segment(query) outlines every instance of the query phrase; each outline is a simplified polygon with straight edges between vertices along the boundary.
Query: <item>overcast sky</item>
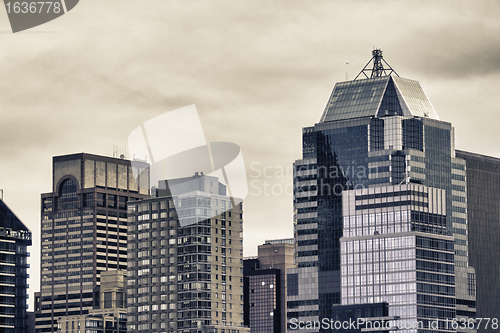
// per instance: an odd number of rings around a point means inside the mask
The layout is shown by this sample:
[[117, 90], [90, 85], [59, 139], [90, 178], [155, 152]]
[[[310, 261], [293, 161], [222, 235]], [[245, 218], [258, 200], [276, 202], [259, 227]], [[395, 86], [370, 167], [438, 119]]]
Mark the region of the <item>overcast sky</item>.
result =
[[84, 0], [69, 13], [53, 21], [25, 32], [12, 34], [5, 11], [0, 7], [0, 153], [0, 188], [4, 189], [4, 200], [33, 232], [34, 244], [31, 248], [30, 309], [34, 309], [32, 292], [39, 290], [40, 193], [51, 192], [52, 156], [81, 152], [112, 156], [114, 146], [126, 147], [128, 134], [140, 124], [162, 113], [193, 104], [198, 108], [207, 141], [231, 141], [241, 147], [250, 183], [249, 194], [244, 203], [244, 256], [257, 255], [257, 245], [268, 239], [292, 237], [292, 198], [290, 194], [292, 180], [290, 168], [294, 160], [301, 158], [301, 129], [318, 123], [335, 82], [353, 79], [368, 61], [374, 47], [381, 48], [385, 59], [401, 77], [419, 80], [442, 120], [451, 122], [456, 127], [456, 148], [499, 157], [500, 39], [500, 1], [178, 1]]

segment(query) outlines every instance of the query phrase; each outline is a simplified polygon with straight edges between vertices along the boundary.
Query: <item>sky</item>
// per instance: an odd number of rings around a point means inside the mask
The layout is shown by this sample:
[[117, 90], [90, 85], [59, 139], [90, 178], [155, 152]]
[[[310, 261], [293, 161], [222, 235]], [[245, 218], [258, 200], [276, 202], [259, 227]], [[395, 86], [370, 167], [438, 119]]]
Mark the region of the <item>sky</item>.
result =
[[128, 136], [133, 129], [151, 118], [188, 105], [196, 104], [207, 141], [233, 142], [241, 148], [249, 183], [249, 193], [244, 202], [244, 256], [256, 255], [258, 245], [269, 239], [293, 237], [292, 163], [301, 157], [302, 129], [319, 121], [335, 83], [353, 79], [370, 59], [373, 48], [382, 48], [384, 58], [400, 76], [419, 81], [440, 117], [454, 125], [457, 149], [500, 157], [499, 134], [500, 107], [500, 1], [294, 1], [248, 1], [84, 0], [62, 17], [24, 32], [12, 33], [5, 10], [0, 8], [0, 140], [0, 186], [4, 193], [4, 200], [33, 233], [34, 244], [30, 249], [29, 307], [33, 310], [33, 292], [39, 291], [40, 243], [40, 194], [52, 191], [52, 156], [82, 152], [112, 156], [115, 147], [126, 148]]

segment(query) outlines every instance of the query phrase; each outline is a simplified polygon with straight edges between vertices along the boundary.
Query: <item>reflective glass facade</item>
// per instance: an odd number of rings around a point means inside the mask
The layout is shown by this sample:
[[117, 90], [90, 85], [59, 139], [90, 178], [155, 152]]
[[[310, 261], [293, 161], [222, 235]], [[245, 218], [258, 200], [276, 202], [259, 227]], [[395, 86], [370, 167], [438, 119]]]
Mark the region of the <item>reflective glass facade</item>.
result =
[[[366, 217], [378, 210], [391, 208], [393, 214], [398, 211], [398, 215], [380, 215], [380, 221], [374, 220], [382, 226], [382, 219], [399, 219], [398, 224], [383, 227], [388, 229], [377, 230], [382, 236], [387, 233], [422, 232], [437, 237], [453, 237], [454, 285], [454, 293], [456, 314], [467, 318], [475, 314], [474, 306], [463, 309], [461, 304], [474, 304], [475, 296], [467, 292], [468, 284], [474, 284], [475, 271], [468, 263], [467, 208], [465, 161], [455, 157], [453, 126], [439, 118], [418, 82], [393, 76], [386, 76], [369, 79], [337, 83], [320, 122], [303, 130], [303, 159], [294, 163], [294, 232], [296, 244], [296, 269], [289, 270], [289, 278], [298, 280], [298, 288], [288, 293], [288, 301], [300, 305], [288, 312], [288, 319], [315, 320], [331, 317], [331, 306], [352, 298], [343, 294], [341, 262], [343, 237], [371, 237], [370, 232], [358, 234], [358, 228], [369, 228], [361, 215], [361, 226], [346, 225], [345, 217], [359, 214], [348, 211], [343, 193], [352, 190], [375, 189], [407, 183], [424, 186], [429, 190], [408, 194], [386, 190], [386, 197], [359, 199], [359, 210], [367, 210]], [[414, 256], [412, 265], [409, 269], [404, 261], [398, 262], [415, 276], [409, 295], [419, 296], [416, 287], [417, 260]], [[440, 204], [427, 201], [430, 196], [440, 199]], [[439, 207], [439, 212], [424, 211], [433, 207]], [[413, 311], [427, 318], [434, 318], [417, 310]], [[395, 299], [390, 299], [388, 307], [393, 308]], [[443, 318], [455, 312], [441, 312]], [[407, 196], [397, 201], [399, 206], [394, 206], [395, 199]], [[352, 302], [360, 301], [356, 295]], [[373, 200], [380, 200], [376, 205]]]
[[420, 85], [417, 81], [407, 79], [395, 76], [382, 76], [369, 79], [341, 82], [336, 84], [320, 121], [325, 122], [343, 120], [364, 117], [378, 117], [398, 115], [409, 117], [415, 116], [420, 117], [428, 117], [434, 119], [440, 119]]
[[294, 255], [294, 239], [287, 239], [267, 240], [264, 245], [259, 245], [258, 250], [258, 258], [248, 258], [244, 260], [244, 315], [245, 325], [250, 326], [250, 332], [273, 333], [286, 333], [286, 324], [287, 302], [286, 298], [287, 284], [287, 269], [294, 267], [293, 261]]
[[344, 236], [341, 240], [342, 266], [342, 303], [347, 305], [385, 302], [389, 303], [389, 315], [399, 318], [393, 325], [399, 327], [401, 332], [416, 332], [428, 329], [431, 322], [437, 319], [442, 319], [436, 328], [444, 331], [449, 330], [443, 320], [447, 318], [451, 321], [455, 316], [455, 277], [454, 238], [446, 231], [446, 198], [444, 190], [409, 183], [401, 185], [363, 189], [343, 192], [344, 212]]
[[248, 324], [251, 333], [266, 333], [281, 332], [280, 326], [281, 322], [280, 291], [280, 271], [277, 269], [267, 269], [254, 271], [245, 276], [245, 287], [248, 293], [248, 309], [244, 309], [248, 312]]
[[27, 248], [32, 245], [32, 236], [31, 232], [19, 219], [1, 199], [0, 201], [0, 328], [2, 332], [9, 333], [28, 333], [28, 329], [27, 300], [28, 296], [27, 291], [28, 287], [27, 280], [28, 276], [27, 271], [29, 265], [27, 262], [29, 255]]

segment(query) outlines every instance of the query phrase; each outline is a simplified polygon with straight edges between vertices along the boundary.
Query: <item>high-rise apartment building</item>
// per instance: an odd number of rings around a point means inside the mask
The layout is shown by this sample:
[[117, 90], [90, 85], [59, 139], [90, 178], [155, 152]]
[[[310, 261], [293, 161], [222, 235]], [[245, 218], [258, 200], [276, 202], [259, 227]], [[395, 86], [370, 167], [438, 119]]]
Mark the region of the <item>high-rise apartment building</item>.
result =
[[2, 198], [0, 201], [0, 331], [7, 333], [28, 333], [27, 299], [28, 297], [27, 290], [28, 286], [27, 281], [28, 276], [27, 269], [29, 266], [27, 259], [29, 255], [27, 247], [32, 245], [32, 236], [31, 232], [20, 220], [4, 202]]
[[141, 199], [149, 196], [149, 164], [135, 161], [133, 168], [129, 160], [80, 153], [53, 157], [53, 182], [52, 193], [41, 194], [41, 281], [40, 308], [36, 315], [36, 332], [55, 332], [57, 328], [57, 318], [61, 317], [88, 314], [91, 309], [99, 308], [99, 295], [100, 273], [109, 270], [127, 270], [127, 201]]
[[[243, 325], [243, 288], [242, 237], [243, 225], [241, 204], [234, 206], [232, 198], [226, 195], [226, 187], [215, 177], [197, 174], [192, 177], [161, 182], [155, 197], [128, 203], [128, 311], [127, 315], [128, 331], [153, 332], [208, 333], [241, 333], [249, 331]], [[175, 185], [184, 188], [175, 192], [180, 194], [172, 196], [170, 190]]]
[[251, 333], [286, 333], [286, 293], [287, 279], [286, 270], [290, 268], [294, 267], [294, 238], [286, 239], [267, 240], [264, 244], [258, 246], [258, 258], [244, 259], [244, 313], [245, 325], [249, 326]]
[[[437, 319], [475, 316], [474, 269], [469, 265], [467, 227], [467, 198], [464, 160], [455, 156], [454, 130], [450, 123], [441, 120], [418, 82], [400, 77], [391, 68], [385, 69], [381, 50], [373, 50], [373, 70], [364, 69], [360, 74], [366, 77], [336, 84], [319, 123], [303, 129], [303, 158], [294, 163], [294, 229], [297, 267], [288, 272], [288, 320], [311, 321], [331, 318], [332, 305], [387, 302], [390, 316], [416, 319], [425, 323]], [[422, 332], [429, 328], [417, 328], [402, 331]], [[437, 331], [449, 331], [441, 325]], [[320, 329], [305, 330], [314, 333]]]
[[[500, 159], [488, 156], [457, 150], [456, 155], [466, 161], [468, 220], [469, 248], [469, 259], [471, 264], [476, 270], [476, 305], [478, 318], [498, 318], [500, 311], [500, 281], [498, 277], [500, 270]], [[490, 325], [486, 326], [484, 322], [479, 325], [478, 332], [495, 332], [495, 328]]]

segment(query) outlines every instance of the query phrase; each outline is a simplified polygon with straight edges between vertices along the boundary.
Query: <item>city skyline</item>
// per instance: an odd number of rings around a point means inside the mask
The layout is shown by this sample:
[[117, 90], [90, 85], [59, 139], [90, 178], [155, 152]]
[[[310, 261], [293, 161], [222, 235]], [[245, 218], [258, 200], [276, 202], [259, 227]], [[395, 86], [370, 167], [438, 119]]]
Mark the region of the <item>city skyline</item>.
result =
[[[291, 167], [293, 161], [300, 157], [302, 126], [317, 122], [335, 82], [353, 79], [366, 63], [373, 46], [382, 48], [385, 58], [401, 76], [419, 80], [443, 121], [452, 122], [456, 129], [456, 148], [493, 156], [500, 156], [500, 148], [495, 145], [496, 125], [496, 84], [500, 78], [497, 57], [500, 6], [492, 2], [478, 3], [422, 2], [418, 6], [388, 2], [380, 4], [315, 2], [312, 6], [291, 1], [285, 6], [278, 2], [256, 5], [246, 2], [229, 6], [224, 2], [182, 4], [153, 2], [148, 8], [138, 4], [114, 2], [87, 1], [66, 16], [25, 33], [7, 34], [9, 28], [5, 12], [0, 13], [0, 37], [6, 46], [0, 55], [4, 65], [0, 70], [2, 93], [0, 100], [4, 121], [2, 128], [4, 161], [1, 166], [5, 201], [33, 232], [32, 254], [40, 253], [40, 193], [50, 192], [52, 156], [81, 152], [111, 156], [114, 146], [126, 147], [126, 139], [131, 130], [153, 116], [187, 105], [196, 104], [209, 141], [225, 141], [237, 143], [244, 153], [249, 181], [264, 191], [264, 181], [283, 189], [293, 181], [291, 176], [276, 174]], [[249, 195], [244, 203], [245, 255], [253, 255], [266, 238], [283, 238], [292, 236], [292, 195], [256, 195], [250, 182]], [[33, 304], [33, 292], [39, 290], [39, 264], [33, 254], [30, 259], [30, 310]], [[271, 177], [256, 177], [266, 166], [272, 173]], [[482, 119], [494, 120], [485, 124]], [[265, 225], [267, 233], [260, 232]]]

